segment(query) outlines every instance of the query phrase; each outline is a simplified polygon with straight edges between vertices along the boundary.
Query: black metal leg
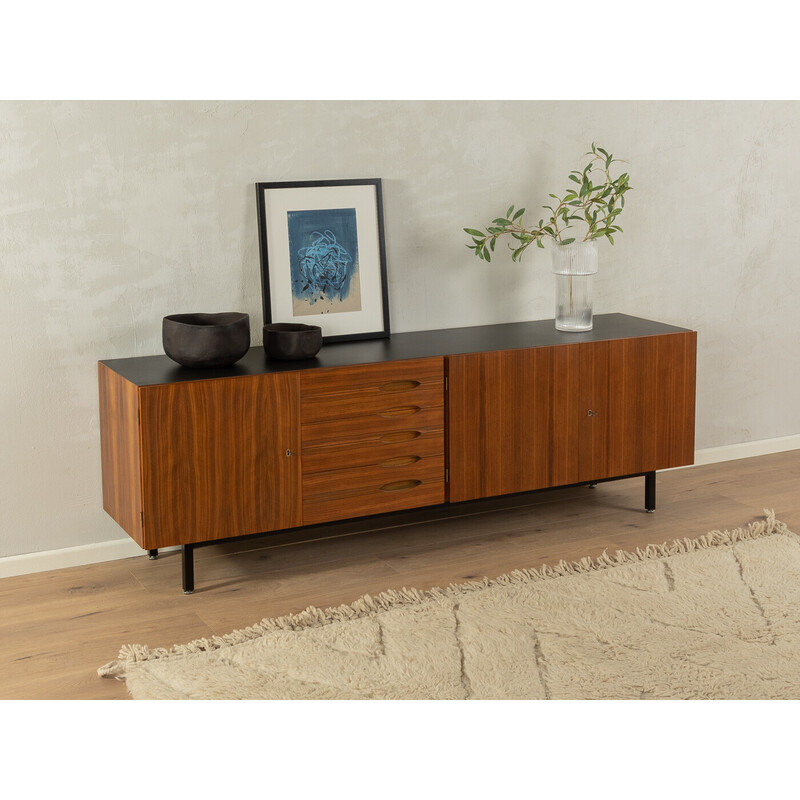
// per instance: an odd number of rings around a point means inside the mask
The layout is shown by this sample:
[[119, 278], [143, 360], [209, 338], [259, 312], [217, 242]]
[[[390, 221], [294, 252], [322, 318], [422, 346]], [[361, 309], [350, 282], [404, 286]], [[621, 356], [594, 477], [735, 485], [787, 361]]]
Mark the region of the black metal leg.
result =
[[645, 474], [645, 508], [648, 513], [654, 513], [656, 506], [656, 471], [652, 471]]
[[149, 549], [148, 552], [148, 556], [150, 560], [154, 560], [158, 558], [158, 549]]
[[191, 594], [194, 590], [194, 565], [193, 558], [194, 544], [186, 544], [182, 546], [182, 567], [183, 589], [184, 594]]

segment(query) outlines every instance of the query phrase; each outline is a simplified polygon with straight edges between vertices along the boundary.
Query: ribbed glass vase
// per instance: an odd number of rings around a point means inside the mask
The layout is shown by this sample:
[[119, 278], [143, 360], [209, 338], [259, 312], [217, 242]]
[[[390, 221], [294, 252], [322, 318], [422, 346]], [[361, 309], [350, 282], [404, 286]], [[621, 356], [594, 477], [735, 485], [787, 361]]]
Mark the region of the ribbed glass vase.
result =
[[555, 275], [556, 288], [555, 317], [555, 326], [557, 330], [574, 332], [591, 330], [593, 323], [593, 276], [598, 272], [598, 255], [596, 242], [591, 241], [563, 245], [555, 244], [552, 248], [552, 270]]

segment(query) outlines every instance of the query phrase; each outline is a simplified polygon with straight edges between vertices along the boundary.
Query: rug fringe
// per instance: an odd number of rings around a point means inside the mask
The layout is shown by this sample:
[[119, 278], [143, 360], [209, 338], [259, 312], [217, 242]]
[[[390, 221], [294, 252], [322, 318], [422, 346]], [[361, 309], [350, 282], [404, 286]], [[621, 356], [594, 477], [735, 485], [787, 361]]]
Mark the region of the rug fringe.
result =
[[547, 580], [608, 569], [612, 567], [729, 545], [770, 535], [792, 535], [785, 524], [776, 519], [774, 510], [764, 509], [765, 518], [734, 530], [712, 531], [694, 539], [683, 538], [630, 551], [617, 550], [612, 556], [606, 550], [597, 558], [586, 557], [578, 561], [561, 561], [554, 565], [545, 565], [538, 569], [519, 569], [497, 577], [423, 590], [404, 587], [398, 590], [387, 590], [375, 597], [364, 595], [352, 603], [326, 609], [310, 606], [299, 613], [264, 619], [255, 625], [220, 636], [200, 639], [170, 648], [152, 648], [139, 644], [130, 644], [122, 646], [117, 660], [110, 662], [97, 670], [99, 676], [124, 680], [127, 666], [133, 663], [216, 650], [259, 638], [269, 632], [279, 630], [301, 630], [366, 616], [388, 610], [394, 607], [418, 603], [431, 599], [442, 599], [486, 588]]

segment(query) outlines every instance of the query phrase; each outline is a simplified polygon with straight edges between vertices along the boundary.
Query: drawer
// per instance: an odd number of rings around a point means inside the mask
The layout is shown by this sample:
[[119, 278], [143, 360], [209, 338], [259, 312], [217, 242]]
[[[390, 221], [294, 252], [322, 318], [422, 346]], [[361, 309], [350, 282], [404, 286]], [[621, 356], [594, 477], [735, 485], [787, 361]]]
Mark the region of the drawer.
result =
[[363, 488], [352, 487], [304, 498], [303, 505], [303, 524], [307, 525], [427, 506], [444, 503], [444, 477], [440, 473], [437, 477], [427, 478], [408, 478], [403, 480], [387, 481], [379, 485], [373, 484]]
[[443, 358], [433, 358], [315, 371], [301, 374], [301, 419], [305, 423], [375, 414], [391, 416], [413, 413], [425, 408], [444, 406]]
[[340, 495], [344, 492], [360, 492], [367, 489], [381, 492], [383, 496], [412, 487], [404, 485], [409, 482], [419, 483], [433, 479], [444, 480], [444, 454], [411, 457], [405, 456], [385, 459], [379, 464], [369, 464], [302, 475], [302, 493], [305, 500], [319, 496]]
[[396, 459], [412, 458], [418, 461], [421, 457], [444, 454], [444, 432], [442, 427], [417, 430], [386, 431], [382, 429], [379, 433], [365, 434], [361, 431], [353, 433], [353, 439], [341, 441], [336, 440], [302, 446], [302, 468], [304, 474], [308, 474], [339, 469], [345, 465], [352, 467], [380, 464], [391, 461], [395, 464], [401, 463]]
[[303, 454], [311, 451], [315, 448], [332, 442], [357, 444], [364, 440], [378, 439], [387, 443], [398, 440], [402, 437], [414, 439], [428, 431], [437, 429], [443, 432], [444, 420], [444, 406], [429, 408], [405, 408], [401, 413], [390, 410], [366, 416], [349, 417], [302, 424], [301, 431]]

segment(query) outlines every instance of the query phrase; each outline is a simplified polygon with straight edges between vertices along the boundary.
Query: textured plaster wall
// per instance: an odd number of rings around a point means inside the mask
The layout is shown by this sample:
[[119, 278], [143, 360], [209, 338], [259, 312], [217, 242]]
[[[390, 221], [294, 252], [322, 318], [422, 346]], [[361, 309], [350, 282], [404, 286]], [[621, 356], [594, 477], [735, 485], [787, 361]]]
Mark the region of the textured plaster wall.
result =
[[0, 356], [3, 372], [0, 384], [0, 557], [122, 538], [124, 534], [101, 510], [96, 360], [160, 353], [160, 318], [174, 312], [240, 310], [251, 313], [254, 344], [261, 344], [260, 274], [253, 184], [257, 181], [383, 177], [392, 329], [401, 331], [552, 317], [553, 290], [548, 251], [530, 250], [518, 266], [499, 253], [489, 267], [470, 256], [461, 227], [485, 224], [512, 203], [536, 209], [567, 186], [566, 173], [583, 164], [583, 154], [593, 139], [629, 161], [632, 187], [616, 247], [602, 246], [595, 312], [626, 312], [699, 330], [697, 447], [704, 448], [800, 433], [800, 270], [797, 263], [800, 241], [795, 199], [800, 180], [800, 103], [768, 102], [8, 102], [0, 104]]

